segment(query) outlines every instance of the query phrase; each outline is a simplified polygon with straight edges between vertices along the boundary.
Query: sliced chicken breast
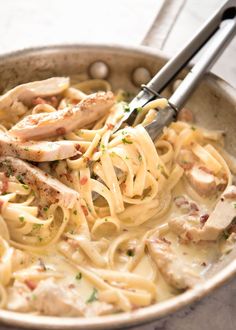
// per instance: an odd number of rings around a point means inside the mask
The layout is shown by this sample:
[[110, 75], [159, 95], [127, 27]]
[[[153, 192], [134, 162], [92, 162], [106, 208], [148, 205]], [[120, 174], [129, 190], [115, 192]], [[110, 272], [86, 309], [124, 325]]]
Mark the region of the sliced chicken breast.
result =
[[210, 215], [202, 228], [193, 227], [188, 221], [187, 218], [182, 217], [171, 219], [169, 222], [169, 226], [171, 230], [183, 238], [188, 240], [192, 240], [196, 242], [203, 240], [208, 240], [213, 241], [217, 239], [223, 231], [227, 229], [231, 224], [233, 220], [236, 216], [236, 186], [229, 186], [221, 196], [213, 211]]
[[77, 128], [81, 128], [88, 124], [93, 122], [104, 116], [114, 103], [114, 96], [112, 92], [99, 92], [89, 96], [81, 101], [78, 105], [69, 107], [63, 110], [59, 110], [55, 112], [47, 113], [41, 113], [27, 116], [13, 127], [8, 133], [22, 140], [31, 140], [44, 139], [50, 137], [63, 135]]
[[72, 288], [70, 289], [63, 286], [58, 285], [53, 279], [50, 278], [39, 283], [39, 284], [33, 292], [35, 299], [31, 301], [31, 304], [34, 309], [45, 315], [58, 316], [64, 315], [71, 316], [83, 316], [85, 311], [86, 307], [85, 303], [83, 303], [78, 293], [78, 291]]
[[196, 191], [199, 195], [208, 196], [214, 194], [216, 191], [216, 186], [215, 177], [212, 173], [208, 173], [202, 168], [200, 168], [196, 166], [194, 166], [191, 170], [187, 172], [187, 177], [191, 185]]
[[189, 267], [180, 260], [174, 252], [171, 246], [171, 243], [163, 239], [151, 238], [147, 240], [148, 249], [151, 255], [159, 270], [162, 274], [167, 283], [175, 288], [180, 290], [184, 290], [193, 287], [200, 279], [198, 275], [193, 272]]
[[26, 105], [30, 105], [33, 99], [37, 97], [45, 97], [60, 94], [69, 87], [69, 78], [65, 77], [55, 77], [44, 80], [32, 82], [20, 85], [10, 90], [6, 93], [0, 97], [0, 111], [4, 109], [7, 110], [11, 107], [14, 102], [22, 102]]
[[36, 162], [40, 162], [60, 160], [72, 157], [81, 154], [79, 151], [79, 146], [77, 141], [54, 141], [56, 142], [40, 141], [22, 142], [12, 137], [7, 134], [0, 134], [0, 156], [10, 156]]
[[9, 287], [8, 290], [8, 296], [7, 309], [11, 310], [12, 311], [26, 313], [31, 311], [30, 301], [31, 293], [30, 289], [23, 283], [19, 281], [15, 281], [13, 286]]
[[211, 213], [202, 230], [202, 235], [203, 239], [208, 240], [213, 240], [217, 239], [222, 232], [229, 227], [233, 220], [236, 216], [236, 196], [235, 192], [236, 188], [235, 186], [229, 186], [221, 196], [212, 213]]
[[10, 157], [0, 157], [0, 171], [3, 171], [7, 176], [12, 175], [21, 178], [22, 182], [30, 186], [34, 191], [36, 195], [39, 199], [42, 206], [47, 206], [51, 204], [58, 203], [62, 206], [66, 208], [73, 208], [74, 205], [78, 197], [78, 193], [60, 182], [38, 168], [22, 160], [16, 158]]

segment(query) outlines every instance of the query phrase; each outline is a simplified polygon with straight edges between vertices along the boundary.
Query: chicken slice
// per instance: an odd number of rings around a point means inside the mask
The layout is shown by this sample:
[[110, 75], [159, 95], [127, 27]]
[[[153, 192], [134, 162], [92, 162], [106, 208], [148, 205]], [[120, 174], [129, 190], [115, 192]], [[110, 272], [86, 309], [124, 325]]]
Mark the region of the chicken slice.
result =
[[90, 123], [91, 123], [105, 115], [105, 114], [111, 107], [114, 103], [114, 96], [112, 92], [99, 92], [89, 96], [81, 101], [78, 105], [69, 107], [63, 110], [59, 110], [55, 112], [47, 113], [41, 113], [27, 116], [13, 127], [9, 132], [12, 135], [22, 140], [43, 139], [50, 137], [63, 135], [77, 128], [81, 128]]
[[229, 186], [221, 196], [212, 213], [211, 213], [202, 230], [202, 235], [203, 239], [208, 240], [213, 240], [217, 239], [222, 232], [229, 227], [233, 220], [236, 216], [236, 195], [232, 192], [236, 190], [236, 186]]
[[171, 248], [171, 243], [164, 239], [150, 238], [147, 242], [148, 249], [151, 255], [159, 270], [162, 274], [164, 278], [167, 282], [169, 284], [173, 287], [180, 290], [184, 290], [193, 287], [200, 280], [199, 276], [195, 273], [181, 260], [177, 256], [173, 251], [172, 246]]
[[32, 308], [36, 310], [45, 315], [56, 316], [66, 315], [67, 316], [83, 316], [86, 308], [86, 305], [82, 302], [77, 290], [72, 288], [70, 289], [58, 284], [51, 278], [41, 281], [33, 292], [34, 299], [31, 302]]
[[56, 95], [61, 93], [69, 87], [69, 78], [63, 77], [55, 77], [44, 80], [32, 82], [20, 85], [12, 89], [0, 97], [0, 110], [7, 110], [11, 107], [14, 102], [22, 102], [27, 105], [30, 105], [33, 99], [38, 96], [45, 97], [53, 95]]
[[191, 169], [191, 170], [186, 173], [187, 177], [191, 185], [196, 191], [199, 195], [208, 196], [214, 194], [216, 191], [216, 186], [215, 177], [213, 174], [209, 173], [202, 168], [195, 166]]
[[169, 222], [169, 226], [171, 230], [183, 238], [188, 240], [192, 240], [196, 242], [203, 240], [208, 240], [213, 241], [219, 238], [220, 234], [226, 229], [230, 226], [233, 220], [236, 216], [236, 186], [229, 186], [221, 196], [213, 211], [210, 215], [202, 228], [192, 227], [188, 222], [186, 218], [182, 217], [171, 219]]
[[12, 137], [7, 134], [0, 134], [0, 156], [7, 156], [18, 157], [27, 160], [36, 162], [40, 162], [60, 160], [68, 158], [81, 154], [78, 150], [79, 146], [77, 141], [54, 141], [56, 142], [40, 141], [22, 142]]
[[82, 300], [80, 295], [78, 291], [74, 286], [70, 286], [60, 283], [56, 283], [54, 279], [49, 278], [46, 280], [41, 281], [33, 292], [34, 299], [31, 300], [31, 305], [33, 309], [45, 315], [55, 316], [59, 316], [63, 315], [68, 316], [84, 316], [88, 317], [107, 314], [114, 311], [114, 306], [103, 302], [95, 301], [89, 304], [85, 304]]
[[29, 312], [31, 311], [30, 300], [31, 294], [31, 290], [23, 283], [19, 281], [15, 281], [13, 285], [14, 286], [9, 287], [8, 292], [7, 291], [8, 295], [7, 309], [12, 311], [19, 312]]
[[16, 158], [10, 157], [0, 157], [0, 171], [2, 171], [8, 176], [12, 175], [18, 177], [20, 177], [22, 181], [30, 186], [34, 191], [36, 195], [39, 199], [42, 206], [47, 206], [51, 204], [58, 203], [63, 207], [72, 209], [78, 197], [78, 193], [60, 182], [38, 168], [22, 160]]

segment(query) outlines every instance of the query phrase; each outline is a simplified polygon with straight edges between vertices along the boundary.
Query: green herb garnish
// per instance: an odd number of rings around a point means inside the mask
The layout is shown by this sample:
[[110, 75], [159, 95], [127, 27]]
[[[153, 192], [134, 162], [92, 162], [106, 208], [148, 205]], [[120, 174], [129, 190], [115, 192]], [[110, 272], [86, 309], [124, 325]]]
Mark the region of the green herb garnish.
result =
[[25, 220], [24, 216], [19, 216], [19, 220], [20, 222], [24, 222]]
[[22, 175], [17, 175], [16, 177], [19, 182], [23, 184], [24, 182]]
[[44, 225], [42, 224], [34, 224], [33, 227], [33, 229], [39, 229]]
[[82, 278], [82, 273], [80, 272], [78, 273], [77, 274], [75, 278], [77, 279], [75, 280], [81, 280]]
[[92, 294], [91, 295], [86, 302], [87, 303], [91, 303], [97, 300], [98, 300], [97, 295], [98, 292], [96, 288], [94, 288]]
[[127, 105], [125, 105], [124, 110], [124, 112], [130, 112], [130, 107]]
[[127, 252], [127, 256], [132, 257], [136, 254], [135, 253], [133, 249], [128, 249]]
[[123, 138], [122, 141], [124, 144], [132, 144], [134, 142], [130, 141], [129, 141], [125, 138]]

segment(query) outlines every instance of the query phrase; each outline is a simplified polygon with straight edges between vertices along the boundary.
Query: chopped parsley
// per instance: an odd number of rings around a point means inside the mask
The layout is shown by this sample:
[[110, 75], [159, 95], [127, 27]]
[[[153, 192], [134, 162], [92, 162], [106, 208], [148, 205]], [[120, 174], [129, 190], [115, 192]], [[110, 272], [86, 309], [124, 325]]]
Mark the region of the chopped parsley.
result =
[[133, 249], [128, 249], [127, 252], [127, 256], [132, 257], [136, 254], [135, 253]]
[[234, 208], [236, 208], [236, 203], [234, 203]]
[[25, 151], [29, 151], [29, 148], [27, 147], [24, 148]]
[[19, 182], [23, 184], [24, 182], [22, 175], [17, 175], [16, 177]]
[[143, 108], [142, 107], [138, 107], [137, 109], [136, 107], [136, 111], [139, 113], [142, 112]]
[[107, 222], [108, 220], [106, 217], [104, 221]]
[[196, 129], [196, 127], [192, 126], [191, 128], [194, 132]]
[[77, 273], [76, 277], [74, 278], [79, 281], [80, 280], [82, 279], [82, 274], [81, 272]]
[[22, 187], [26, 190], [30, 189], [29, 188], [29, 186], [25, 184], [22, 184]]
[[75, 215], [77, 215], [77, 210], [74, 210], [73, 213]]
[[104, 144], [100, 144], [100, 149], [102, 152], [103, 154], [105, 151], [105, 145]]
[[91, 295], [86, 302], [87, 303], [91, 303], [97, 300], [98, 300], [97, 295], [98, 292], [96, 288], [94, 288], [92, 294]]
[[47, 212], [49, 208], [48, 207], [44, 207], [43, 209], [46, 213]]
[[142, 160], [142, 157], [139, 153], [138, 159], [141, 163]]
[[124, 110], [124, 112], [130, 112], [130, 107], [127, 105], [125, 105]]
[[20, 222], [24, 222], [25, 220], [24, 216], [19, 216], [19, 220]]
[[14, 173], [13, 169], [11, 165], [10, 161], [6, 160], [1, 163], [5, 166], [6, 166], [6, 176], [9, 177], [13, 175]]
[[123, 138], [122, 141], [124, 144], [132, 144], [133, 142], [128, 140], [125, 138]]
[[41, 228], [43, 225], [44, 224], [34, 224], [33, 227], [33, 229], [37, 229], [36, 230]]
[[223, 233], [223, 237], [224, 239], [228, 239], [230, 235], [228, 231], [229, 230], [224, 230]]

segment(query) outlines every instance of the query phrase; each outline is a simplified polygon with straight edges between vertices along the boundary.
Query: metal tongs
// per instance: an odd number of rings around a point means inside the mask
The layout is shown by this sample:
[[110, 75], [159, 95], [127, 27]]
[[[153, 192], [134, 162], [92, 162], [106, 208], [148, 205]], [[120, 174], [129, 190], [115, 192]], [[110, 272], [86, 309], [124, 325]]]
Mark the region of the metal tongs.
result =
[[164, 127], [167, 126], [176, 119], [179, 111], [184, 105], [192, 92], [193, 92], [207, 70], [209, 70], [234, 36], [236, 32], [236, 0], [230, 0], [225, 2], [223, 6], [213, 15], [179, 53], [166, 63], [166, 65], [155, 75], [147, 85], [141, 85], [141, 91], [129, 104], [130, 111], [126, 113], [120, 122], [118, 122], [113, 131], [117, 131], [123, 123], [127, 123], [131, 126], [137, 114], [137, 108], [142, 107], [149, 102], [162, 96], [160, 94], [163, 90], [177, 75], [186, 65], [205, 45], [209, 43], [205, 51], [198, 62], [194, 65], [179, 86], [168, 100], [168, 106], [164, 109], [158, 109], [155, 120], [144, 127], [154, 141], [160, 135]]

